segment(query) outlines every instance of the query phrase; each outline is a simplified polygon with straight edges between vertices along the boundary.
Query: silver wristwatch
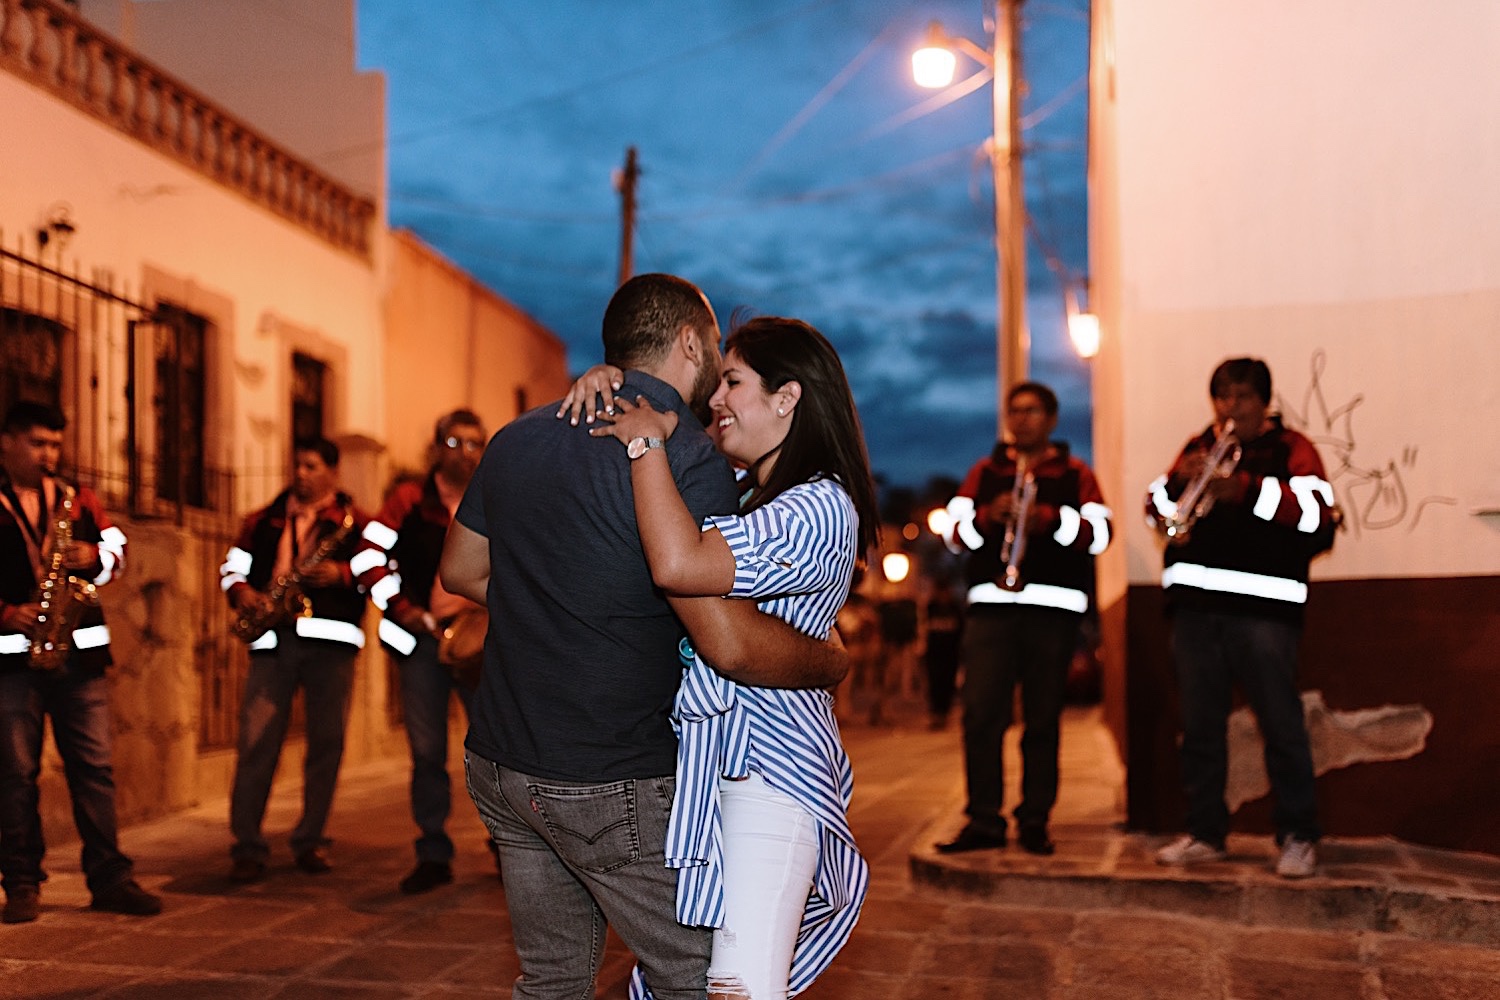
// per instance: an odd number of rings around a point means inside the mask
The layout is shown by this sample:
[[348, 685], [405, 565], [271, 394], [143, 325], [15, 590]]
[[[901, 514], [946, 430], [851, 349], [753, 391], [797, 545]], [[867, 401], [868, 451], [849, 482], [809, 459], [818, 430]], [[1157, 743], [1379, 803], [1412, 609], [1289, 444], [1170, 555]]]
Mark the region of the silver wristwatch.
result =
[[662, 438], [654, 437], [637, 437], [630, 440], [627, 445], [627, 455], [632, 460], [640, 458], [650, 450], [664, 447], [664, 442]]

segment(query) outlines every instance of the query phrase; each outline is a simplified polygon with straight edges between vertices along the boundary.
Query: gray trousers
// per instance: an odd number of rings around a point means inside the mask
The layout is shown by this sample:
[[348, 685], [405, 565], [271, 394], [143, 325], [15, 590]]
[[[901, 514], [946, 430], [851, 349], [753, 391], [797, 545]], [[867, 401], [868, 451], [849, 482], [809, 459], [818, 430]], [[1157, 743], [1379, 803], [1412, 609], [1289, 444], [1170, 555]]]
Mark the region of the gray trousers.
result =
[[298, 687], [304, 689], [306, 746], [302, 814], [290, 837], [294, 856], [325, 844], [324, 830], [332, 802], [344, 746], [356, 650], [338, 643], [300, 638], [289, 629], [279, 629], [277, 649], [252, 653], [241, 706], [237, 759], [230, 805], [230, 826], [234, 841], [231, 854], [265, 863], [270, 851], [261, 829], [273, 779], [290, 720], [293, 697]]

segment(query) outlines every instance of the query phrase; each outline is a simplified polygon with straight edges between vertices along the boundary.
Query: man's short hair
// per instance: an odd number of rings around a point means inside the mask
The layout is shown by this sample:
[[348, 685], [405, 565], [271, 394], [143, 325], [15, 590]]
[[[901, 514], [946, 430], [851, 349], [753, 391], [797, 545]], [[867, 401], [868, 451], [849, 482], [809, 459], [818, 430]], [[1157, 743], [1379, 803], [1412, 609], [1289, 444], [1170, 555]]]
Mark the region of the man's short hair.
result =
[[474, 411], [464, 408], [458, 408], [440, 417], [435, 424], [434, 439], [435, 444], [442, 445], [455, 427], [460, 426], [471, 426], [479, 429], [482, 433], [484, 429], [483, 421]]
[[605, 312], [602, 327], [605, 362], [620, 368], [639, 368], [657, 363], [666, 357], [673, 341], [683, 326], [692, 326], [702, 337], [713, 329], [712, 314], [700, 289], [684, 279], [668, 274], [652, 273], [634, 276], [616, 291]]
[[340, 459], [340, 451], [337, 445], [325, 438], [319, 436], [299, 439], [294, 443], [293, 450], [294, 455], [301, 452], [313, 452], [319, 455], [323, 462], [330, 468], [338, 467]]
[[1058, 414], [1059, 406], [1058, 399], [1054, 391], [1044, 384], [1034, 381], [1020, 382], [1009, 389], [1006, 396], [1007, 407], [1012, 403], [1015, 397], [1023, 393], [1030, 393], [1036, 396], [1041, 403], [1045, 412], [1048, 417], [1054, 417]]
[[66, 418], [56, 406], [33, 401], [20, 401], [13, 404], [6, 412], [2, 429], [4, 433], [13, 434], [25, 433], [36, 427], [41, 427], [51, 431], [60, 432], [66, 428]]
[[1270, 404], [1272, 397], [1272, 381], [1269, 367], [1262, 359], [1248, 357], [1224, 360], [1213, 372], [1210, 382], [1210, 396], [1215, 397], [1221, 396], [1230, 384], [1240, 384], [1249, 386], [1265, 404]]

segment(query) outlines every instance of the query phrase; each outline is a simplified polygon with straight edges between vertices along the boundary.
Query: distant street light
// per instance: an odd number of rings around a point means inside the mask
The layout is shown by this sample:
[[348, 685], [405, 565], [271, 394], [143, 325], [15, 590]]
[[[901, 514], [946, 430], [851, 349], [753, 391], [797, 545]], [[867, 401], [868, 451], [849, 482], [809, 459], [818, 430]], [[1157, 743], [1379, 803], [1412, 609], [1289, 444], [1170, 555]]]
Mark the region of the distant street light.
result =
[[894, 552], [884, 555], [882, 562], [882, 572], [887, 581], [894, 583], [899, 583], [905, 580], [911, 571], [911, 561], [909, 556], [901, 552]]
[[993, 134], [989, 148], [994, 178], [997, 263], [997, 422], [1003, 432], [1004, 401], [1009, 387], [1026, 379], [1029, 341], [1025, 315], [1025, 213], [1019, 107], [1022, 86], [1020, 42], [1020, 8], [1025, 0], [996, 0], [993, 47], [988, 51], [968, 40], [947, 35], [938, 22], [930, 23], [926, 44], [912, 56], [914, 80], [926, 88], [946, 87], [952, 80], [956, 64], [955, 49], [993, 71]]

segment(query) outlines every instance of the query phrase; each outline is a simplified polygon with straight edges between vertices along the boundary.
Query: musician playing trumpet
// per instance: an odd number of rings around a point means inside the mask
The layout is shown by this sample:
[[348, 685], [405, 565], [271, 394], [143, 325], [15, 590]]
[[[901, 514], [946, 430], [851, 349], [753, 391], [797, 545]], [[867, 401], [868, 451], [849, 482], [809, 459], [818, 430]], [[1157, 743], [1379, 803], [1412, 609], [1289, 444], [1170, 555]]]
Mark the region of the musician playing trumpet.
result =
[[1026, 381], [1008, 391], [1004, 419], [1006, 436], [987, 457], [975, 464], [947, 509], [954, 525], [949, 542], [954, 551], [966, 551], [967, 610], [962, 643], [964, 755], [968, 796], [966, 825], [954, 839], [937, 845], [943, 854], [1006, 846], [1008, 823], [1003, 816], [1003, 737], [1012, 720], [1015, 687], [1020, 685], [1024, 721], [1022, 796], [1014, 811], [1021, 848], [1036, 855], [1054, 853], [1047, 825], [1057, 795], [1060, 722], [1068, 670], [1093, 590], [1093, 559], [1110, 541], [1110, 514], [1091, 469], [1052, 436], [1058, 421], [1058, 398], [1048, 386]]
[[264, 877], [270, 850], [260, 829], [297, 687], [304, 689], [306, 742], [302, 814], [289, 839], [297, 867], [312, 875], [329, 871], [324, 831], [340, 766], [356, 655], [366, 640], [361, 626], [366, 604], [348, 565], [368, 520], [338, 488], [339, 449], [321, 437], [295, 444], [293, 483], [266, 507], [248, 517], [221, 570], [221, 584], [237, 616], [235, 634], [249, 641], [250, 664], [241, 704], [236, 765], [230, 804], [230, 826], [233, 837], [231, 880], [250, 883]]
[[1281, 852], [1276, 871], [1285, 878], [1314, 875], [1320, 834], [1311, 759], [1296, 674], [1310, 559], [1332, 545], [1336, 519], [1333, 492], [1314, 444], [1271, 413], [1271, 373], [1262, 359], [1238, 358], [1220, 363], [1209, 381], [1214, 422], [1186, 444], [1170, 471], [1149, 485], [1146, 505], [1148, 521], [1169, 528], [1162, 578], [1182, 714], [1181, 775], [1188, 806], [1187, 833], [1157, 852], [1158, 863], [1180, 866], [1223, 860], [1230, 819], [1224, 798], [1227, 762], [1226, 727], [1233, 683], [1240, 685], [1265, 737], [1265, 763], [1276, 801], [1274, 821]]
[[49, 715], [82, 845], [82, 865], [94, 909], [148, 917], [161, 911], [161, 900], [134, 882], [132, 861], [119, 849], [111, 748], [112, 732], [106, 669], [112, 662], [108, 627], [97, 601], [74, 598], [108, 582], [123, 569], [126, 536], [110, 522], [95, 494], [86, 487], [72, 487], [57, 476], [66, 423], [56, 407], [21, 401], [10, 408], [0, 429], [0, 877], [7, 899], [0, 921], [11, 925], [38, 919], [45, 847], [38, 805], [44, 723]]

